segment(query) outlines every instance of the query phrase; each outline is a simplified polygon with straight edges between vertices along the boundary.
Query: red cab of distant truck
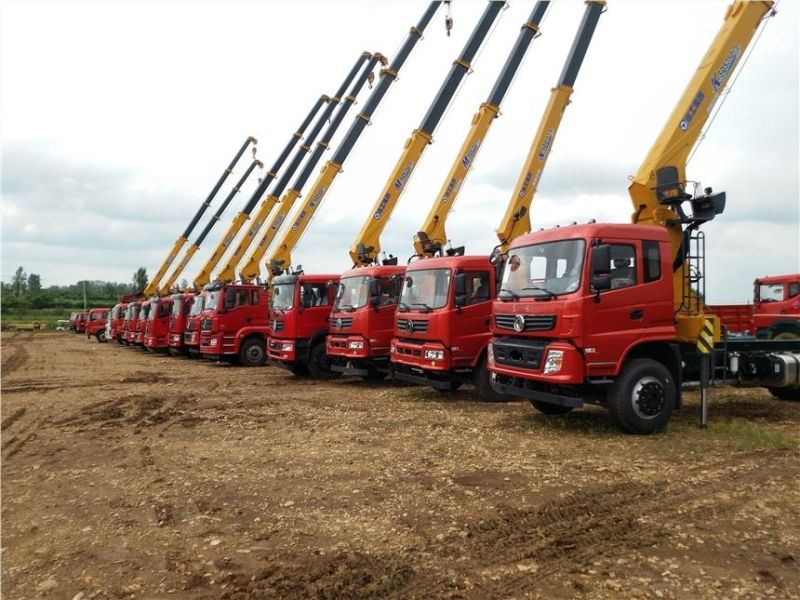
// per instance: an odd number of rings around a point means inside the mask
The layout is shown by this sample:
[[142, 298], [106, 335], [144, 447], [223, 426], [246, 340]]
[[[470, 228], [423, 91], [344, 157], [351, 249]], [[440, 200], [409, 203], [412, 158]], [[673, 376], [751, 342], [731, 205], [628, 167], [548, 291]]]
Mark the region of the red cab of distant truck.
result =
[[169, 353], [174, 356], [184, 356], [187, 352], [184, 343], [184, 334], [186, 330], [186, 326], [196, 295], [192, 292], [184, 292], [171, 295], [172, 301], [171, 312], [169, 322], [168, 344], [169, 348]]
[[86, 326], [88, 318], [88, 311], [84, 312], [80, 312], [76, 314], [75, 323], [75, 333], [84, 333], [86, 330]]
[[708, 306], [706, 310], [719, 316], [728, 333], [751, 336], [762, 339], [800, 339], [800, 274], [790, 274], [757, 278], [754, 283], [754, 304]]
[[106, 321], [109, 313], [109, 309], [104, 307], [96, 307], [89, 310], [87, 314], [87, 319], [85, 327], [85, 330], [87, 338], [95, 337], [101, 343], [106, 341]]
[[269, 363], [288, 369], [296, 375], [309, 374], [318, 378], [330, 378], [341, 374], [330, 370], [330, 360], [326, 351], [326, 337], [328, 333], [328, 321], [340, 275], [307, 275], [301, 273], [274, 277], [271, 282], [270, 317], [271, 332], [268, 347]]
[[185, 328], [183, 336], [184, 349], [191, 357], [199, 357], [200, 353], [200, 326], [202, 318], [202, 313], [209, 296], [210, 292], [204, 290], [195, 294], [188, 314], [185, 319]]
[[136, 301], [128, 304], [121, 328], [121, 337], [124, 344], [129, 345], [133, 343], [135, 336], [136, 321], [138, 318], [142, 302], [140, 301]]
[[441, 390], [456, 390], [465, 382], [473, 383], [481, 397], [496, 402], [503, 398], [491, 388], [486, 360], [487, 346], [491, 337], [490, 324], [492, 305], [496, 290], [495, 269], [487, 256], [475, 255], [463, 256], [434, 257], [413, 262], [407, 267], [397, 312], [391, 358], [394, 376], [399, 380], [425, 385]]
[[121, 344], [123, 343], [122, 334], [122, 327], [129, 302], [124, 302], [116, 304], [111, 310], [109, 325], [108, 339], [116, 341]]
[[145, 324], [144, 341], [144, 347], [148, 350], [156, 352], [161, 351], [166, 351], [168, 347], [168, 342], [171, 312], [173, 300], [172, 296], [168, 296], [161, 298], [153, 298], [150, 302], [150, 311], [149, 316]]
[[348, 270], [341, 275], [336, 291], [333, 309], [329, 317], [329, 332], [327, 338], [327, 353], [330, 358], [332, 370], [348, 375], [381, 378], [388, 372], [391, 342], [394, 335], [394, 322], [400, 288], [406, 266], [388, 265], [377, 265]]
[[269, 335], [268, 294], [265, 286], [253, 284], [214, 283], [204, 287], [208, 294], [200, 323], [200, 352], [204, 358], [215, 360], [229, 360], [245, 366], [263, 366], [267, 359], [267, 346]]
[[133, 343], [143, 348], [144, 346], [144, 340], [146, 325], [149, 319], [152, 302], [153, 301], [148, 299], [142, 302], [138, 317], [135, 323], [135, 331], [133, 339]]

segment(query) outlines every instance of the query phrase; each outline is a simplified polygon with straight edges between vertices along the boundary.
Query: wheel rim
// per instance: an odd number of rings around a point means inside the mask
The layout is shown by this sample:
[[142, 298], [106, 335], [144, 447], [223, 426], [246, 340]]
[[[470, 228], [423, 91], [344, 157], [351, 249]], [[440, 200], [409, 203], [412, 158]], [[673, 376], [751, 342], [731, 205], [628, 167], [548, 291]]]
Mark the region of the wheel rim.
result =
[[328, 372], [330, 371], [331, 361], [326, 353], [322, 353], [319, 358], [318, 363], [319, 366], [322, 371]]
[[632, 391], [631, 398], [631, 403], [634, 413], [640, 418], [646, 420], [654, 419], [662, 412], [665, 402], [665, 391], [662, 382], [658, 379], [650, 375], [639, 380], [635, 385]]
[[250, 362], [260, 362], [263, 358], [263, 351], [259, 345], [253, 345], [247, 350], [246, 355]]

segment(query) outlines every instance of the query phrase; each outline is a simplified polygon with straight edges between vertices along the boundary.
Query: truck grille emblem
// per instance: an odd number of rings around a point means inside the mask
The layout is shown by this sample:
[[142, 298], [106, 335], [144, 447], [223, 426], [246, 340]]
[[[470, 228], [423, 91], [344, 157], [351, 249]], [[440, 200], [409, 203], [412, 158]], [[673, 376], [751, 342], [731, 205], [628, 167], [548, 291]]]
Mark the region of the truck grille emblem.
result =
[[408, 321], [407, 319], [405, 326], [405, 330], [407, 334], [413, 334], [414, 332], [415, 326], [414, 328], [414, 323], [410, 318]]
[[335, 324], [336, 328], [341, 329], [343, 324], [342, 320], [341, 318], [337, 318]]
[[514, 319], [513, 325], [513, 329], [518, 333], [524, 331], [525, 327], [525, 317], [522, 315], [516, 315]]

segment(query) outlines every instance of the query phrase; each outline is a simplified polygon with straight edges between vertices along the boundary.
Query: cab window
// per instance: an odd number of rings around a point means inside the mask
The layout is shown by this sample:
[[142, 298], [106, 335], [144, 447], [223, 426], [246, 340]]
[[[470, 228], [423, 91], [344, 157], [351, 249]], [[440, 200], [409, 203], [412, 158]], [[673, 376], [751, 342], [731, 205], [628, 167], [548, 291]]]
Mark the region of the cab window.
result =
[[466, 273], [466, 285], [467, 305], [478, 304], [490, 300], [490, 275], [488, 271], [482, 271], [480, 272], [470, 272]]
[[399, 279], [394, 279], [383, 277], [378, 279], [379, 285], [379, 306], [384, 306], [395, 305], [398, 303], [399, 291], [400, 286]]
[[328, 290], [326, 284], [319, 283], [309, 284], [307, 283], [302, 285], [301, 292], [301, 303], [303, 307], [307, 308], [325, 306], [329, 305], [328, 298]]

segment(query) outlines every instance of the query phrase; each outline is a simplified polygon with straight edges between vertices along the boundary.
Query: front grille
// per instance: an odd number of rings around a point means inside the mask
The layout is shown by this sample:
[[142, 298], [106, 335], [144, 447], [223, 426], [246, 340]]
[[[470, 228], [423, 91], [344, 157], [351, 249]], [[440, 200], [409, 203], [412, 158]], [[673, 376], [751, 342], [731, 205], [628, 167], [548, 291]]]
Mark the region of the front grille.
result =
[[343, 329], [352, 327], [353, 322], [353, 318], [352, 317], [348, 318], [329, 318], [329, 327], [336, 329]]
[[270, 329], [271, 328], [273, 332], [278, 332], [283, 330], [284, 328], [284, 322], [282, 321], [273, 320], [270, 325]]
[[410, 334], [413, 333], [427, 333], [428, 329], [428, 320], [398, 319], [396, 321], [396, 327], [398, 332]]
[[524, 326], [523, 331], [542, 331], [551, 330], [555, 327], [556, 319], [556, 315], [524, 315], [502, 314], [495, 316], [495, 323], [497, 328], [517, 331], [514, 329], [514, 323], [518, 317], [524, 318]]
[[202, 318], [200, 325], [200, 329], [204, 331], [208, 331], [211, 330], [212, 326], [212, 320], [208, 318], [204, 318], [203, 320]]
[[547, 343], [546, 341], [499, 339], [495, 339], [492, 343], [495, 361], [498, 365], [502, 365], [527, 369], [536, 370], [540, 368], [543, 354]]
[[422, 350], [415, 348], [409, 348], [402, 346], [397, 345], [395, 349], [395, 355], [404, 355], [419, 358], [422, 356]]

